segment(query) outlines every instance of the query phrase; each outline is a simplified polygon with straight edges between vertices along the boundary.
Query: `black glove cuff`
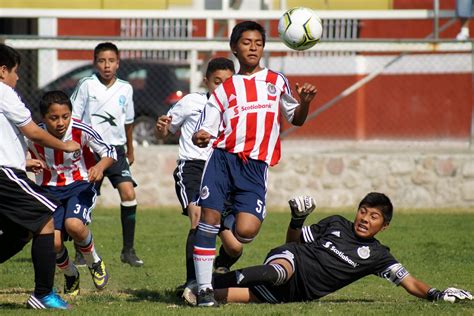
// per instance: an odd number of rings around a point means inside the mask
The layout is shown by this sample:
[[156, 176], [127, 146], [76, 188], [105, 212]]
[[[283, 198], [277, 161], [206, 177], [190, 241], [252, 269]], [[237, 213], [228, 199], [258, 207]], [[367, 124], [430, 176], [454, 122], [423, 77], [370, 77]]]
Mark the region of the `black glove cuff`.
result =
[[289, 225], [292, 229], [301, 229], [303, 226], [304, 222], [306, 218], [307, 217], [302, 217], [304, 218], [296, 218], [298, 219], [292, 218]]
[[439, 300], [442, 294], [443, 293], [435, 288], [430, 288], [427, 294], [427, 299], [430, 301], [435, 301]]

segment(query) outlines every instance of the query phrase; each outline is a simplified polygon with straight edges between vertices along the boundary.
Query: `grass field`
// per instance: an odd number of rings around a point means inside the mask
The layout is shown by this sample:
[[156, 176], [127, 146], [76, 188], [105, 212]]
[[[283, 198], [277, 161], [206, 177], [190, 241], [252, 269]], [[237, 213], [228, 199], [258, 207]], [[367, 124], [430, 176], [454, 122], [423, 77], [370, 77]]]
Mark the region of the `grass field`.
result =
[[[223, 306], [217, 309], [198, 309], [185, 306], [174, 293], [174, 288], [183, 282], [185, 274], [184, 259], [184, 245], [188, 227], [188, 220], [179, 214], [177, 209], [151, 209], [141, 210], [138, 216], [136, 243], [137, 252], [146, 263], [143, 268], [133, 268], [120, 262], [121, 237], [119, 211], [108, 209], [96, 209], [92, 228], [99, 254], [103, 257], [111, 275], [108, 288], [101, 292], [95, 291], [87, 269], [81, 267], [81, 296], [69, 300], [74, 309], [67, 314], [109, 315], [208, 314], [252, 314], [279, 315], [300, 314], [367, 315], [392, 314], [401, 315], [414, 314], [418, 315], [439, 314], [474, 315], [474, 300], [458, 304], [434, 303], [412, 297], [401, 288], [396, 288], [386, 281], [372, 275], [316, 302], [274, 305], [264, 304], [240, 305], [236, 304]], [[380, 234], [377, 239], [391, 247], [392, 253], [415, 276], [440, 289], [453, 286], [474, 291], [474, 211], [438, 210], [411, 211], [405, 210], [395, 214], [390, 229]], [[28, 244], [22, 252], [0, 267], [0, 314], [19, 315], [39, 312], [26, 310], [24, 304], [33, 288], [33, 274], [30, 259], [30, 248]], [[269, 249], [284, 242], [289, 214], [270, 211], [259, 235], [253, 243], [246, 246], [243, 256], [235, 267], [242, 267], [261, 263]], [[331, 214], [339, 213], [352, 220], [355, 213], [330, 210], [317, 210], [306, 222], [311, 223]], [[63, 276], [57, 273], [55, 286], [62, 290]], [[72, 254], [72, 243], [67, 243]], [[50, 310], [39, 314], [51, 314]]]

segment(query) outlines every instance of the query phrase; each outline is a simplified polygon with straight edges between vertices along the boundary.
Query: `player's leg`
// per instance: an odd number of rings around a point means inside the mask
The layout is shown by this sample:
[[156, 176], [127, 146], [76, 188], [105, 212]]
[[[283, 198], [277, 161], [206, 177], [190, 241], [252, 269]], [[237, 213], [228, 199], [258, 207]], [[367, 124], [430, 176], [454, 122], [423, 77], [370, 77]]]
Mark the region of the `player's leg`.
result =
[[180, 160], [176, 168], [173, 173], [176, 194], [182, 208], [182, 215], [188, 216], [190, 223], [190, 228], [187, 235], [185, 250], [186, 276], [186, 281], [183, 286], [178, 287], [177, 289], [180, 295], [190, 291], [190, 284], [196, 281], [193, 258], [193, 251], [195, 240], [195, 231], [199, 223], [201, 212], [201, 208], [195, 204], [195, 200], [199, 197], [200, 184], [205, 161], [201, 160]]
[[86, 182], [81, 183], [76, 183], [69, 193], [69, 199], [67, 199], [65, 220], [64, 224], [66, 233], [71, 237], [83, 255], [93, 280], [95, 287], [100, 290], [104, 288], [107, 284], [109, 276], [102, 258], [97, 254], [93, 236], [87, 225], [91, 222], [91, 213], [94, 206], [97, 194], [94, 185]]
[[233, 228], [221, 230], [219, 234], [222, 243], [219, 249], [219, 253], [215, 260], [214, 265], [214, 273], [220, 274], [229, 272], [232, 265], [236, 263], [241, 256], [243, 252], [243, 246], [241, 242], [237, 240], [233, 232]]
[[123, 248], [121, 254], [121, 261], [135, 267], [139, 267], [143, 265], [143, 261], [137, 257], [134, 247], [134, 243], [136, 220], [137, 204], [134, 186], [134, 182], [124, 181], [126, 182], [120, 182], [117, 186], [121, 201], [121, 220], [122, 226]]
[[225, 209], [222, 214], [221, 225], [219, 236], [222, 243], [219, 249], [219, 253], [214, 262], [214, 273], [225, 273], [230, 271], [231, 266], [237, 262], [242, 255], [243, 251], [243, 244], [237, 240], [234, 234], [235, 226], [235, 213], [233, 203], [235, 202], [231, 199], [225, 202]]
[[193, 257], [198, 287], [197, 305], [205, 307], [218, 305], [214, 298], [212, 283], [212, 277], [213, 263], [216, 253], [216, 239], [220, 228], [221, 212], [224, 207], [224, 202], [229, 192], [230, 181], [226, 166], [228, 162], [227, 153], [222, 150], [216, 149], [212, 153], [207, 162], [202, 178], [200, 196], [197, 204], [201, 206], [201, 219], [197, 228], [195, 238], [195, 243], [193, 253]]
[[215, 289], [215, 297], [219, 302], [226, 303], [257, 303], [261, 302], [250, 290], [249, 288], [228, 288], [224, 289]]
[[59, 202], [47, 195], [44, 190], [29, 179], [24, 171], [11, 168], [0, 167], [0, 211], [2, 215], [12, 222], [33, 234], [33, 240], [31, 249], [31, 253], [35, 276], [35, 287], [33, 295], [28, 299], [27, 306], [34, 308], [60, 308], [65, 309], [69, 307], [53, 290], [55, 266], [54, 233], [54, 227], [53, 220], [51, 216], [57, 207]]

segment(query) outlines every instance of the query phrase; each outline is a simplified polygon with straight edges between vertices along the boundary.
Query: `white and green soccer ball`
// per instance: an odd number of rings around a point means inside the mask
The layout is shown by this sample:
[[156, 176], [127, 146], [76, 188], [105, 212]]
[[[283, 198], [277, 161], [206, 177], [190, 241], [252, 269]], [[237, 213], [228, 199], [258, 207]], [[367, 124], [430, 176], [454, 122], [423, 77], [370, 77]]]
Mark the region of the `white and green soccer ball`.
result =
[[313, 10], [303, 7], [296, 7], [285, 12], [279, 20], [278, 27], [279, 36], [284, 43], [290, 48], [296, 50], [305, 50], [310, 48], [320, 41], [323, 30], [322, 23], [320, 19]]

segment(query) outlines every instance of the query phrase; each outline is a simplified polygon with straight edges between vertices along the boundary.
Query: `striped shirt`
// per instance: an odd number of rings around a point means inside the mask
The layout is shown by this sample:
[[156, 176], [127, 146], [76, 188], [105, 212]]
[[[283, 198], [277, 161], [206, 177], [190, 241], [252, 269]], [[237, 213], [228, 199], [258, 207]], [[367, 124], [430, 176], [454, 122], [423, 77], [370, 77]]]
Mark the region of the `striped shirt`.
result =
[[278, 73], [266, 68], [250, 76], [240, 75], [234, 75], [217, 88], [207, 102], [206, 107], [195, 130], [202, 129], [217, 138], [213, 144], [213, 148], [221, 148], [231, 153], [237, 153], [245, 158], [249, 158], [263, 161], [272, 166], [277, 164], [280, 158], [280, 123], [281, 113], [291, 123], [293, 119], [295, 108], [300, 105], [291, 95], [291, 91], [286, 77]]
[[[101, 157], [109, 157], [115, 160], [117, 159], [115, 148], [106, 143], [96, 131], [89, 126], [77, 120], [72, 119], [62, 141], [73, 140], [81, 145], [81, 149], [73, 153], [67, 153], [60, 150], [56, 150], [36, 144], [28, 140], [28, 148], [33, 159], [42, 159], [46, 163], [47, 167], [42, 173], [36, 175], [36, 184], [44, 186], [63, 186], [68, 185], [77, 181], [87, 181], [88, 177], [88, 169], [96, 164], [93, 151]], [[39, 127], [46, 129], [45, 123], [41, 123]]]

